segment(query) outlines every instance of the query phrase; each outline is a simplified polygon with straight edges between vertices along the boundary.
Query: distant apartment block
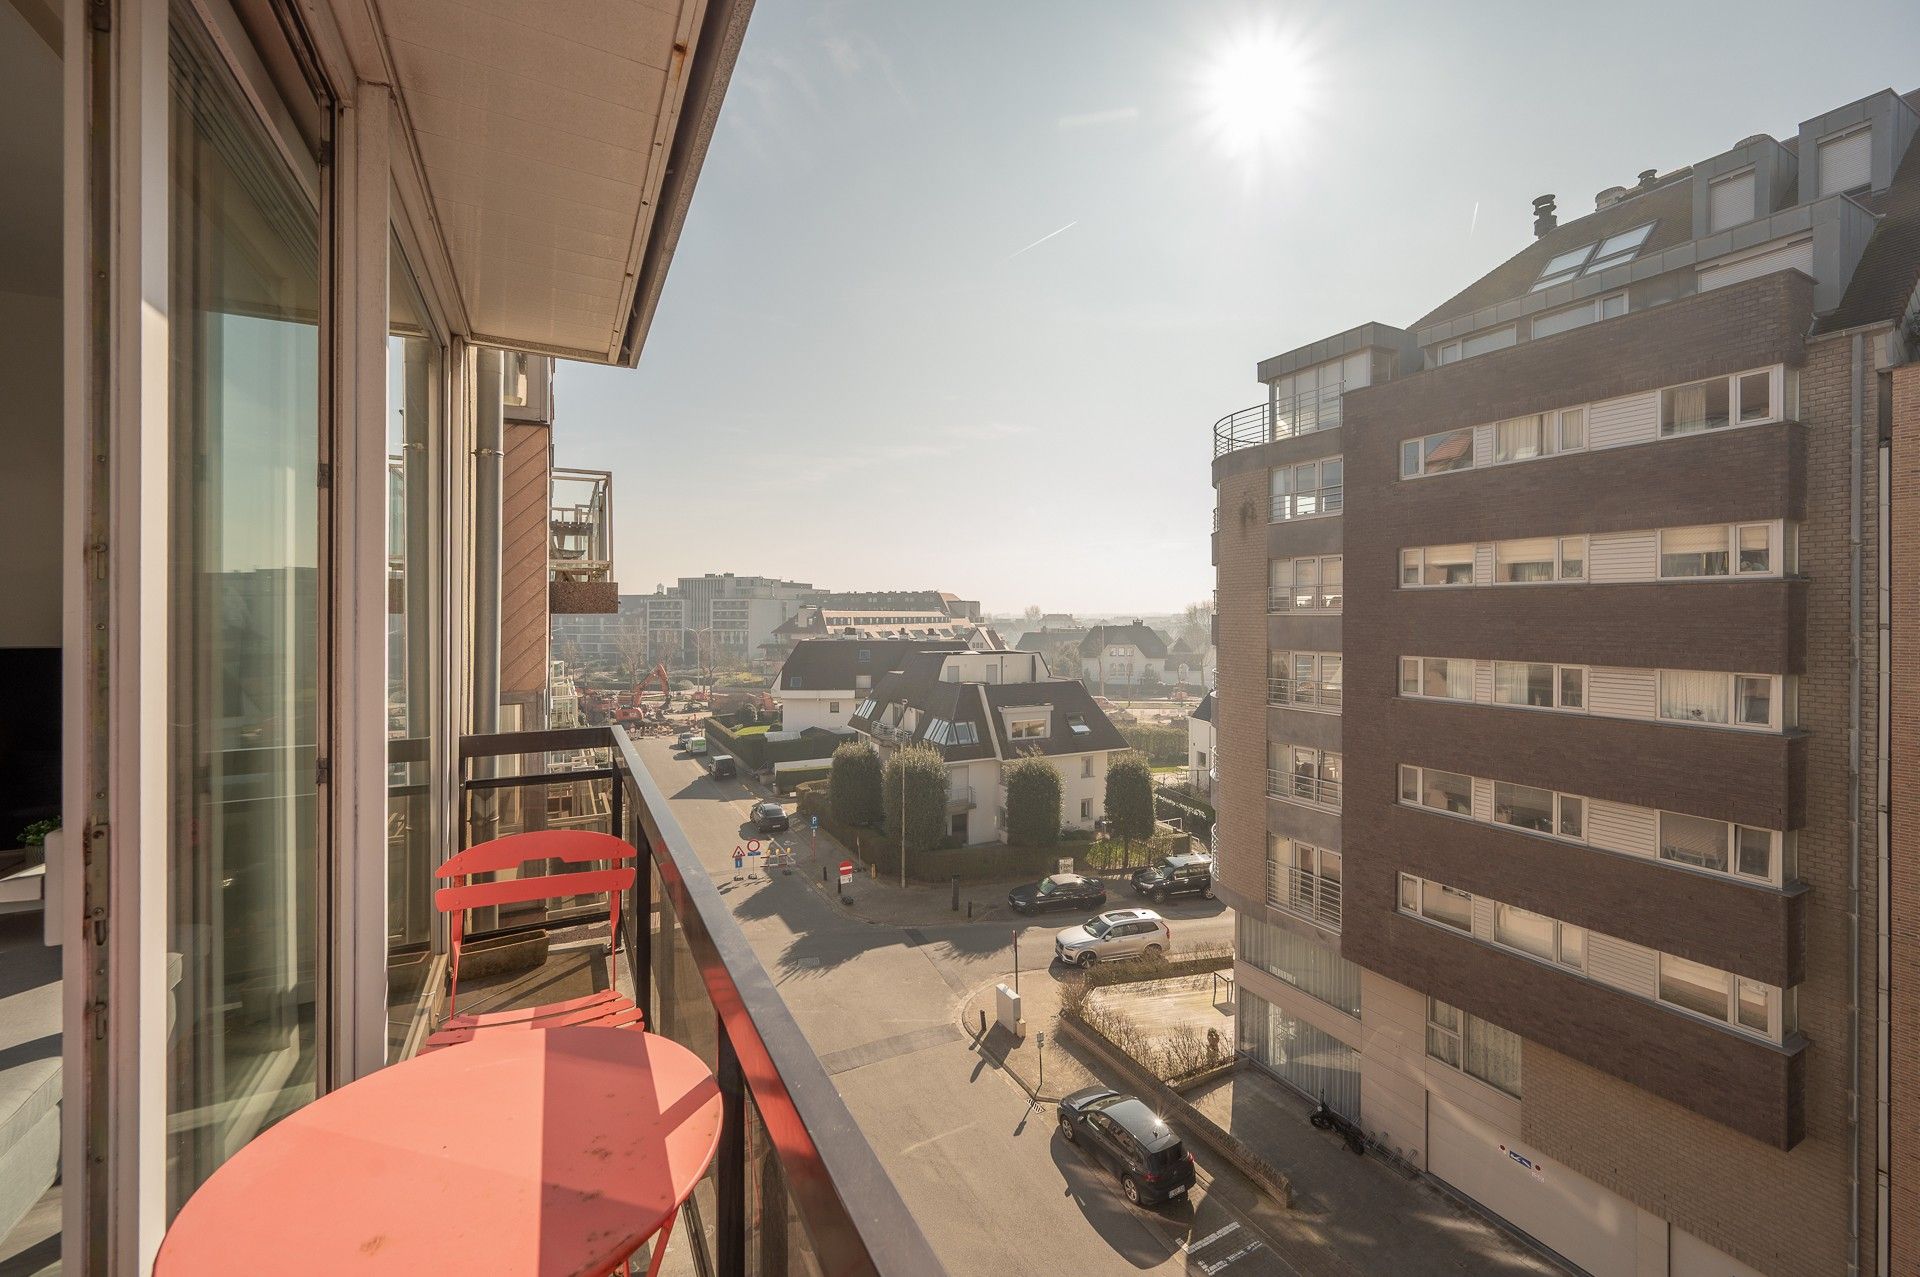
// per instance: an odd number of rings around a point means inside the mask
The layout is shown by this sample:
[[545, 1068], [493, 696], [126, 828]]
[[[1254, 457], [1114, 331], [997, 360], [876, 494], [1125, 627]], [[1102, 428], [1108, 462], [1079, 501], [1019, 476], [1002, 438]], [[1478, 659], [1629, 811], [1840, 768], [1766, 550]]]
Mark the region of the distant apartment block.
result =
[[[1261, 362], [1265, 400], [1215, 425], [1218, 688], [1212, 716], [1221, 892], [1238, 908], [1238, 1046], [1257, 1063], [1357, 1121], [1376, 1143], [1593, 1274], [1736, 1277], [1916, 1270], [1914, 949], [1898, 909], [1919, 905], [1920, 790], [1897, 769], [1889, 785], [1881, 705], [1892, 703], [1894, 759], [1912, 755], [1916, 661], [1896, 657], [1920, 605], [1908, 579], [1920, 546], [1920, 380], [1913, 372], [1920, 243], [1920, 95], [1884, 91], [1667, 174], [1650, 171], [1561, 224], [1553, 196], [1536, 201], [1535, 241], [1406, 328], [1365, 323]], [[1894, 659], [1883, 645], [1882, 566], [1892, 554]]]

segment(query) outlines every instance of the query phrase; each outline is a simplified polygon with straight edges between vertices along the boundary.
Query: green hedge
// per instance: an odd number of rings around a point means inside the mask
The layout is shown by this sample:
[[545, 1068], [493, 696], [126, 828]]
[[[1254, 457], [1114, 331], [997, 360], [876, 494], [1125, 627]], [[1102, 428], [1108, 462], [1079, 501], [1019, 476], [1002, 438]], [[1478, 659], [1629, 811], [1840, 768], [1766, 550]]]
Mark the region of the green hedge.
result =
[[1134, 724], [1120, 726], [1119, 730], [1131, 747], [1146, 756], [1151, 766], [1167, 766], [1184, 765], [1188, 760], [1188, 742], [1186, 730], [1180, 728]]
[[778, 792], [789, 794], [796, 793], [801, 785], [826, 780], [831, 772], [831, 762], [823, 761], [817, 767], [797, 768], [776, 774]]

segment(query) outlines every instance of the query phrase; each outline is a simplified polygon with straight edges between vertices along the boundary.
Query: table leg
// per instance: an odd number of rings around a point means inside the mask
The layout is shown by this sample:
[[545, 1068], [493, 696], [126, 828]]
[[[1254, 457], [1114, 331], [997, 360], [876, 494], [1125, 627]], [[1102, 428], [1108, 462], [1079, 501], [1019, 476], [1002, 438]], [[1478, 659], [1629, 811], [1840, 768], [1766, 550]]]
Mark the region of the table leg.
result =
[[646, 1277], [657, 1277], [665, 1258], [668, 1244], [675, 1224], [679, 1217], [681, 1208], [677, 1207], [674, 1213], [670, 1215], [653, 1241], [652, 1251]]

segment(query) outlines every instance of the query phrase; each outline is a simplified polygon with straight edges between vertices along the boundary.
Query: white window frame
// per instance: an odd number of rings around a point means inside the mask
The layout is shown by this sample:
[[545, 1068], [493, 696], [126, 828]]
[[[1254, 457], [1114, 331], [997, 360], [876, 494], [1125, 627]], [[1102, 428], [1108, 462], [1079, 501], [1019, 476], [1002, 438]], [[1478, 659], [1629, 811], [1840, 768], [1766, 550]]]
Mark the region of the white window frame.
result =
[[[1493, 577], [1489, 584], [1500, 587], [1524, 587], [1587, 583], [1589, 542], [1586, 534], [1567, 534], [1537, 537], [1511, 538], [1492, 543], [1494, 560]], [[1548, 579], [1539, 581], [1515, 581], [1501, 580], [1502, 548], [1536, 540], [1549, 540], [1553, 542], [1552, 573]], [[1577, 560], [1570, 560], [1566, 552], [1570, 543], [1578, 542], [1581, 553]], [[1569, 561], [1579, 562], [1580, 567], [1579, 576], [1568, 575], [1566, 566]]]
[[[1840, 130], [1816, 140], [1814, 157], [1816, 182], [1820, 197], [1871, 188], [1872, 179], [1871, 174], [1871, 121], [1866, 121]], [[1835, 190], [1827, 190], [1819, 168], [1822, 153], [1828, 146], [1840, 143], [1862, 133], [1868, 134], [1869, 174], [1867, 182]]]
[[[1344, 880], [1343, 853], [1282, 835], [1269, 835], [1267, 864], [1266, 899], [1270, 906], [1337, 932], [1341, 927]], [[1328, 857], [1341, 864], [1342, 872], [1336, 876], [1324, 872]], [[1331, 902], [1327, 899], [1329, 882], [1333, 883]], [[1299, 862], [1303, 857], [1311, 863], [1303, 868]]]
[[[1401, 565], [1400, 588], [1409, 589], [1447, 589], [1470, 588], [1478, 583], [1474, 580], [1478, 546], [1470, 543], [1455, 543], [1451, 544], [1402, 548]], [[1463, 581], [1429, 583], [1424, 580], [1427, 554], [1431, 551], [1456, 549], [1463, 545], [1470, 551], [1466, 560], [1469, 570], [1468, 579]], [[1411, 583], [1406, 579], [1409, 566], [1413, 567], [1416, 579]]]
[[[1344, 661], [1342, 652], [1285, 649], [1269, 653], [1268, 704], [1319, 712], [1339, 713], [1342, 707]], [[1305, 682], [1310, 685], [1303, 692], [1302, 683], [1296, 672], [1301, 658], [1311, 660], [1311, 675]], [[1272, 670], [1277, 659], [1287, 672], [1277, 675]], [[1329, 664], [1334, 667], [1335, 677], [1329, 678]]]
[[[1720, 878], [1729, 878], [1745, 882], [1764, 883], [1777, 887], [1783, 886], [1787, 879], [1788, 840], [1785, 832], [1736, 822], [1715, 820], [1687, 813], [1658, 808], [1656, 815], [1656, 854], [1661, 863]], [[1722, 827], [1722, 849], [1727, 867], [1722, 870], [1667, 856], [1664, 823], [1670, 815], [1692, 820], [1704, 820]], [[1768, 874], [1756, 875], [1743, 871], [1740, 866], [1740, 845], [1743, 832], [1765, 835], [1768, 841]]]
[[[1515, 1036], [1510, 1031], [1436, 998], [1428, 996], [1426, 1056], [1474, 1081], [1517, 1099], [1521, 1098], [1521, 1089], [1512, 1089], [1481, 1074], [1467, 1069], [1465, 1043], [1474, 1026]], [[1451, 1015], [1451, 1022], [1435, 1009], [1442, 1008]], [[1436, 1040], [1444, 1049], [1436, 1051]], [[1449, 1046], [1451, 1057], [1443, 1050]]]
[[[1788, 1006], [1790, 991], [1725, 970], [1657, 950], [1656, 999], [1662, 1007], [1697, 1020], [1720, 1025], [1742, 1035], [1776, 1043], [1784, 1039], [1789, 1015]], [[1670, 999], [1665, 995], [1665, 977], [1670, 963], [1687, 965], [1718, 974], [1723, 979], [1727, 1013], [1717, 1018]], [[1767, 996], [1768, 1024], [1764, 1030], [1742, 1023], [1739, 1016], [1739, 996], [1743, 985], [1763, 991]]]
[[[1563, 968], [1584, 974], [1586, 928], [1510, 903], [1495, 901], [1494, 918], [1490, 942], [1497, 948], [1543, 964]], [[1509, 910], [1548, 922], [1550, 929], [1548, 945], [1551, 952], [1544, 955], [1501, 939], [1502, 918]], [[1569, 932], [1578, 938], [1569, 943], [1565, 938]]]
[[[1337, 613], [1343, 611], [1344, 591], [1344, 556], [1339, 554], [1269, 559], [1269, 612], [1285, 612]], [[1311, 602], [1309, 606], [1300, 606], [1299, 564], [1313, 564]], [[1342, 580], [1338, 594], [1328, 593], [1325, 567], [1336, 563], [1342, 566]], [[1284, 592], [1274, 581], [1274, 567], [1286, 564]], [[1281, 602], [1283, 592], [1286, 600]]]
[[[1662, 581], [1699, 582], [1778, 579], [1787, 575], [1785, 550], [1788, 539], [1784, 522], [1776, 520], [1731, 523], [1719, 525], [1690, 525], [1657, 529], [1656, 562], [1657, 579]], [[1666, 566], [1666, 544], [1668, 535], [1717, 527], [1725, 533], [1728, 559], [1728, 571], [1724, 573], [1692, 574], [1668, 574]], [[1768, 569], [1764, 571], [1746, 571], [1741, 566], [1740, 533], [1751, 529], [1764, 529], [1767, 534]]]
[[[1400, 695], [1405, 698], [1457, 703], [1475, 703], [1474, 685], [1478, 662], [1472, 658], [1403, 656], [1400, 659]], [[1444, 661], [1451, 665], [1457, 661], [1469, 667], [1466, 695], [1457, 697], [1438, 695], [1422, 690], [1426, 684], [1424, 665], [1429, 661]], [[1450, 668], [1446, 674], [1449, 682], [1453, 676]], [[1408, 690], [1410, 680], [1414, 690]]]
[[[1656, 392], [1658, 397], [1656, 429], [1660, 440], [1690, 437], [1743, 427], [1771, 424], [1787, 419], [1788, 375], [1784, 366], [1776, 364], [1740, 370], [1720, 377], [1712, 377], [1662, 387]], [[1707, 425], [1695, 430], [1669, 430], [1667, 422], [1667, 397], [1670, 393], [1716, 382], [1727, 383], [1728, 420], [1720, 426]], [[1768, 412], [1764, 415], [1745, 421], [1742, 415], [1743, 381], [1762, 374], [1768, 377]]]
[[[1459, 934], [1473, 936], [1472, 912], [1475, 894], [1402, 872], [1399, 876], [1400, 887], [1397, 905], [1399, 911]], [[1467, 923], [1460, 927], [1450, 920], [1428, 912], [1425, 891], [1429, 886], [1443, 893], [1465, 898], [1467, 909]], [[1408, 904], [1410, 885], [1413, 905]]]
[[[1421, 767], [1401, 763], [1398, 770], [1399, 801], [1403, 804], [1462, 819], [1477, 820], [1473, 808], [1473, 782], [1475, 778], [1472, 774], [1454, 772], [1450, 769]], [[1467, 780], [1467, 810], [1457, 812], [1448, 807], [1427, 802], [1425, 776], [1428, 771], [1437, 771], [1450, 776], [1457, 776]], [[1413, 797], [1408, 797], [1408, 780], [1410, 774], [1414, 782]]]
[[[1031, 715], [1016, 717], [1009, 715], [1007, 721], [1007, 732], [1009, 741], [1034, 740], [1046, 739], [1049, 735], [1048, 728], [1048, 720], [1045, 716], [1035, 717]], [[1035, 725], [1039, 726], [1037, 731], [1022, 730]]]
[[[1492, 662], [1492, 698], [1489, 703], [1499, 707], [1584, 714], [1588, 712], [1586, 704], [1590, 670], [1589, 666], [1531, 661], [1505, 661], [1497, 660]], [[1501, 666], [1548, 666], [1552, 672], [1552, 703], [1548, 705], [1534, 705], [1498, 699]], [[1577, 706], [1566, 705], [1564, 698], [1566, 673], [1577, 674], [1580, 682], [1582, 703]]]
[[[1628, 294], [1622, 290], [1593, 297], [1573, 305], [1537, 314], [1530, 320], [1530, 334], [1536, 340], [1563, 334], [1602, 320], [1618, 317], [1628, 313]], [[1586, 317], [1546, 333], [1540, 331], [1541, 322], [1573, 316], [1585, 311]]]
[[[1750, 166], [1712, 178], [1707, 182], [1708, 234], [1715, 234], [1755, 220], [1755, 205], [1754, 198], [1757, 188], [1757, 172], [1754, 166]], [[1730, 222], [1717, 223], [1713, 216], [1715, 190], [1739, 182], [1745, 182], [1747, 198], [1740, 215]]]
[[[1663, 668], [1658, 671], [1659, 681], [1656, 687], [1656, 719], [1660, 722], [1688, 726], [1759, 733], [1780, 733], [1787, 721], [1785, 702], [1788, 694], [1788, 678], [1782, 675], [1738, 672], [1673, 670]], [[1730, 721], [1724, 723], [1669, 717], [1662, 712], [1666, 701], [1664, 681], [1668, 674], [1696, 675], [1701, 673], [1716, 674], [1728, 680], [1727, 690]], [[1744, 678], [1769, 680], [1769, 721], [1766, 725], [1739, 722], [1739, 685], [1737, 681]]]
[[[1474, 448], [1474, 427], [1467, 426], [1430, 433], [1423, 436], [1402, 440], [1400, 447], [1400, 476], [1402, 480], [1432, 477], [1469, 470], [1476, 468]], [[1453, 435], [1465, 435], [1468, 445], [1465, 464], [1451, 467], [1443, 470], [1428, 470], [1427, 465], [1427, 445], [1430, 441]], [[1411, 446], [1417, 449], [1418, 468], [1412, 471], [1407, 468], [1408, 457], [1407, 449]]]
[[[1270, 507], [1269, 523], [1278, 523], [1334, 516], [1342, 513], [1344, 492], [1344, 457], [1340, 453], [1335, 455], [1287, 465], [1275, 465], [1269, 472]], [[1312, 469], [1314, 487], [1301, 489], [1294, 485], [1300, 471]], [[1325, 471], [1329, 463], [1339, 467], [1340, 481], [1332, 484], [1327, 483]], [[1303, 514], [1296, 507], [1303, 496], [1313, 498], [1314, 509]], [[1284, 491], [1275, 489], [1275, 483], [1283, 474], [1288, 482]]]

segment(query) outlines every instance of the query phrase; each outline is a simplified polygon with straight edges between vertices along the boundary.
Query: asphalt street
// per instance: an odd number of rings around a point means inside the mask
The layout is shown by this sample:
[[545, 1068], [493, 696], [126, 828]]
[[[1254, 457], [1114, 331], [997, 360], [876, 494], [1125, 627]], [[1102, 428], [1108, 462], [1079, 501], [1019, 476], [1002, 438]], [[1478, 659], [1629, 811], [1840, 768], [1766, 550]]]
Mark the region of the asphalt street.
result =
[[[1017, 931], [1025, 978], [1052, 978], [1034, 970], [1063, 920], [1002, 919], [911, 928], [878, 925], [853, 917], [815, 885], [820, 871], [804, 830], [793, 834], [799, 864], [792, 874], [734, 873], [732, 849], [753, 833], [748, 816], [756, 796], [738, 779], [715, 780], [663, 738], [640, 742], [641, 753], [731, 905], [737, 919], [926, 1235], [954, 1274], [1001, 1272], [1228, 1274], [1232, 1277], [1275, 1277], [1300, 1271], [1275, 1254], [1261, 1222], [1276, 1209], [1234, 1172], [1201, 1164], [1202, 1180], [1189, 1201], [1145, 1209], [1126, 1204], [1113, 1177], [1057, 1135], [1052, 1107], [1033, 1104], [1017, 1083], [979, 1053], [958, 1022], [968, 994], [1010, 974]], [[1232, 914], [1217, 902], [1196, 901], [1164, 905], [1178, 947], [1231, 939]]]

